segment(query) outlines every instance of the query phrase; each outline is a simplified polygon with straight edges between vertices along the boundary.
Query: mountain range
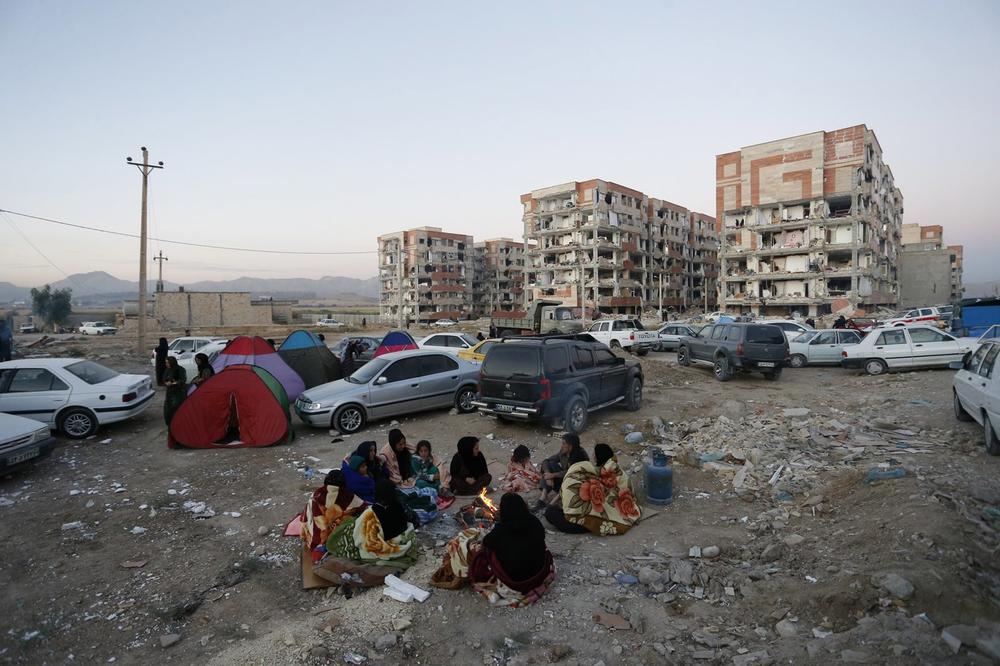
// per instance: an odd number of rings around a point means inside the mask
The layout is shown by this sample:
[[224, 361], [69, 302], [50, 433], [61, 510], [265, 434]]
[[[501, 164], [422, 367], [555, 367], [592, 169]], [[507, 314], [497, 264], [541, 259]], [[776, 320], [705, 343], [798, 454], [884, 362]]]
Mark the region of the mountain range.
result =
[[[194, 282], [183, 285], [187, 291], [237, 291], [250, 292], [254, 296], [327, 299], [349, 297], [368, 299], [377, 299], [379, 292], [378, 278], [359, 279], [346, 277], [325, 276], [318, 279], [300, 278], [259, 278], [243, 277], [231, 280]], [[135, 297], [139, 282], [120, 279], [102, 270], [71, 275], [64, 279], [50, 283], [54, 289], [71, 288], [74, 301], [107, 302]], [[8, 282], [0, 282], [0, 302], [30, 301], [30, 287], [21, 287]], [[165, 291], [176, 291], [180, 286], [170, 282], [164, 282]], [[155, 281], [148, 281], [149, 292], [155, 291]]]

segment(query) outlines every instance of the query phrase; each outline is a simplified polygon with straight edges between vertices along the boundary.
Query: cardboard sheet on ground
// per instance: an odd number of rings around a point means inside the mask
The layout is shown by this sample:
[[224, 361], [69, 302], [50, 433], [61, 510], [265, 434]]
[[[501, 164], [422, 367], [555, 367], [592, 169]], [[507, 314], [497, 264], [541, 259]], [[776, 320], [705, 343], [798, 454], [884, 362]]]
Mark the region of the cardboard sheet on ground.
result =
[[307, 546], [303, 543], [301, 563], [302, 571], [302, 588], [305, 590], [329, 587], [335, 584], [318, 576], [314, 573], [314, 566], [311, 555]]

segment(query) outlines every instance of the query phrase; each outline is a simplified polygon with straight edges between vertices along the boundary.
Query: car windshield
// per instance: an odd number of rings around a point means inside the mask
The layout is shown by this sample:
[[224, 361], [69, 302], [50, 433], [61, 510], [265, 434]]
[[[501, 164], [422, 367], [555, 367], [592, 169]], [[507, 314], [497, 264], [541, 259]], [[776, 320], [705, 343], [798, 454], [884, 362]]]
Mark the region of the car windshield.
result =
[[88, 384], [95, 385], [117, 377], [120, 373], [92, 361], [80, 361], [66, 366], [66, 370]]
[[475, 338], [470, 335], [466, 334], [461, 334], [461, 338], [471, 347], [476, 345], [479, 341]]
[[790, 342], [801, 343], [806, 343], [813, 339], [818, 333], [817, 331], [806, 331], [792, 338]]
[[539, 372], [538, 367], [539, 356], [537, 348], [514, 344], [501, 344], [492, 349], [484, 362], [482, 370], [483, 374], [498, 377], [511, 378], [520, 376], [529, 378], [537, 376]]
[[747, 327], [746, 338], [746, 343], [781, 344], [785, 342], [784, 334], [781, 329], [774, 325], [752, 325]]
[[358, 384], [365, 384], [369, 382], [382, 370], [387, 366], [389, 362], [383, 358], [380, 358], [370, 361], [347, 378], [347, 382]]

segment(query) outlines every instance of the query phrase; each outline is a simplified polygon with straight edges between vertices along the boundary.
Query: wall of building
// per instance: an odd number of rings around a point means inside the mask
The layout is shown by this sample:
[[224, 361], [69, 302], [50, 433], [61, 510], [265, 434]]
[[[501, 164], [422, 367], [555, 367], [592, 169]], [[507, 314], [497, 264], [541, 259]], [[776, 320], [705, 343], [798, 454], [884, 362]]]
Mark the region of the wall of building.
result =
[[946, 304], [952, 301], [951, 263], [951, 254], [948, 249], [934, 250], [905, 251], [900, 254], [899, 271], [900, 289], [899, 308], [908, 308]]
[[253, 302], [249, 292], [159, 292], [155, 294], [155, 317], [165, 325], [188, 327], [270, 325], [273, 320], [271, 302]]
[[[436, 227], [421, 227], [378, 237], [381, 287], [380, 300], [380, 313], [383, 320], [396, 321], [401, 316], [413, 321], [431, 321], [444, 318], [461, 319], [471, 315], [473, 308], [473, 287], [474, 257], [472, 236], [445, 232]], [[400, 272], [400, 255], [402, 251], [402, 269]]]

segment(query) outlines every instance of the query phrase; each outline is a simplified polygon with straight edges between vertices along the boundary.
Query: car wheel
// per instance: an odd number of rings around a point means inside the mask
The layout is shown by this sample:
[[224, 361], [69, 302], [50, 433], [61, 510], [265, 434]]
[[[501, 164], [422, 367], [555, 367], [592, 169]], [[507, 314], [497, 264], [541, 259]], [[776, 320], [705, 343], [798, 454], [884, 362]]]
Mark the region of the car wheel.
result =
[[714, 375], [717, 380], [721, 382], [728, 381], [732, 376], [732, 372], [727, 356], [721, 355], [715, 359], [714, 366]]
[[774, 381], [780, 378], [781, 374], [781, 369], [776, 369], [776, 370], [763, 373], [764, 378], [768, 380]]
[[475, 389], [471, 387], [464, 387], [456, 394], [455, 405], [458, 412], [463, 414], [472, 412], [476, 410], [476, 408], [472, 403], [476, 395]]
[[885, 362], [880, 359], [869, 359], [864, 363], [864, 368], [867, 373], [874, 376], [884, 374], [887, 370], [887, 366]]
[[629, 382], [625, 399], [625, 407], [630, 411], [637, 411], [641, 408], [642, 398], [642, 380], [638, 377], [633, 377], [633, 379]]
[[973, 420], [972, 416], [968, 414], [962, 406], [957, 392], [953, 391], [953, 403], [955, 416], [958, 421], [968, 422]]
[[803, 368], [806, 364], [806, 357], [800, 354], [795, 354], [790, 357], [789, 363], [791, 367], [796, 368]]
[[687, 348], [683, 346], [680, 346], [677, 351], [677, 361], [680, 366], [688, 367], [690, 365], [690, 361]]
[[987, 453], [990, 455], [995, 456], [1000, 455], [1000, 438], [998, 438], [988, 415], [984, 413], [983, 417], [984, 435], [984, 441]]
[[646, 348], [642, 348], [644, 349], [639, 349], [635, 351], [636, 355], [643, 357], [647, 355], [650, 349]]
[[366, 422], [366, 416], [364, 411], [360, 406], [354, 405], [346, 405], [337, 410], [333, 418], [332, 427], [342, 434], [352, 434], [361, 430], [364, 426]]
[[588, 416], [586, 403], [581, 395], [576, 395], [569, 399], [564, 410], [563, 423], [564, 429], [570, 433], [579, 433], [586, 429]]
[[58, 429], [67, 437], [71, 439], [84, 439], [92, 435], [97, 431], [98, 423], [96, 416], [91, 411], [84, 408], [72, 408], [65, 411], [60, 415], [58, 423]]
[[620, 342], [617, 340], [612, 340], [610, 344], [610, 348], [614, 350], [619, 350], [622, 348]]
[[666, 351], [665, 350], [662, 343], [658, 342], [653, 348], [653, 351], [660, 352]]

